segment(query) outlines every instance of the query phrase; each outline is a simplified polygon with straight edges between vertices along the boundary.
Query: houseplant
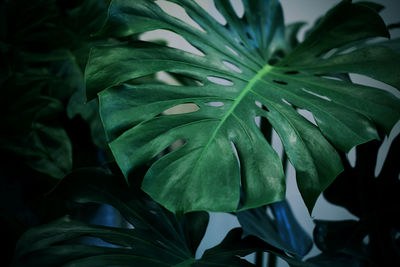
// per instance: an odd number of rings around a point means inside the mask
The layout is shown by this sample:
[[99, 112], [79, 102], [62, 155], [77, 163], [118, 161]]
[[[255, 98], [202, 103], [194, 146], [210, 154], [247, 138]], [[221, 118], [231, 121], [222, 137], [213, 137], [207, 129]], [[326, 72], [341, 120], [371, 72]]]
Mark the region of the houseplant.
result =
[[[389, 132], [399, 118], [399, 100], [391, 94], [378, 89], [352, 83], [347, 74], [358, 72], [399, 88], [399, 56], [390, 42], [374, 43], [366, 42], [368, 38], [388, 36], [387, 28], [378, 15], [379, 5], [365, 2], [353, 4], [345, 0], [327, 13], [308, 33], [304, 42], [298, 44], [285, 34], [281, 9], [278, 1], [244, 1], [245, 15], [239, 18], [227, 1], [214, 1], [227, 22], [226, 26], [220, 25], [192, 1], [169, 1], [182, 6], [201, 29], [196, 29], [167, 14], [153, 1], [115, 1], [111, 3], [106, 23], [98, 35], [114, 37], [114, 42], [93, 48], [85, 71], [87, 96], [91, 100], [99, 91], [100, 113], [112, 153], [125, 178], [132, 186], [129, 190], [118, 182], [119, 173], [98, 169], [73, 172], [61, 182], [55, 194], [81, 203], [92, 202], [113, 204], [133, 226], [134, 230], [112, 229], [84, 224], [67, 218], [32, 230], [21, 239], [15, 264], [38, 264], [123, 265], [205, 265], [209, 264], [248, 265], [239, 258], [253, 251], [267, 251], [280, 256], [293, 265], [306, 265], [297, 257], [287, 256], [285, 246], [273, 246], [252, 237], [241, 238], [241, 230], [234, 229], [222, 244], [206, 252], [198, 262], [192, 258], [205, 228], [208, 216], [198, 210], [234, 212], [247, 210], [284, 199], [285, 188], [281, 159], [268, 143], [253, 120], [259, 116], [267, 119], [266, 136], [273, 127], [282, 141], [287, 157], [296, 169], [298, 187], [310, 212], [317, 198], [343, 169], [338, 150], [346, 152], [354, 146], [378, 138], [378, 131]], [[163, 44], [137, 41], [137, 34], [160, 28], [174, 31], [192, 44], [203, 55], [195, 55], [170, 48]], [[164, 70], [178, 78], [181, 86], [174, 86], [153, 82], [139, 82], [135, 79]], [[120, 246], [116, 248], [59, 243], [88, 234]], [[195, 112], [167, 115], [163, 112], [174, 106], [190, 103], [198, 108]], [[316, 125], [296, 113], [299, 108], [308, 109], [314, 116]], [[138, 190], [139, 185], [152, 198], [173, 213], [159, 207]], [[182, 141], [178, 149], [170, 146], [177, 141]], [[157, 225], [159, 216], [163, 216], [161, 227]], [[160, 232], [166, 224], [173, 228]], [[147, 169], [143, 178], [140, 169]], [[155, 255], [161, 259], [155, 262]]]

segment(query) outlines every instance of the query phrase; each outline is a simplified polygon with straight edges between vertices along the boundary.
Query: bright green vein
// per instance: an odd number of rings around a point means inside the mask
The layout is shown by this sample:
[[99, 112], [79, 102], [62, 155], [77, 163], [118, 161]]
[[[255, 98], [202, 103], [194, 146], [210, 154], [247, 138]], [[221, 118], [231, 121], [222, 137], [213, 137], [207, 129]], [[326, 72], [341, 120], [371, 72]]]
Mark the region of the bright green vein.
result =
[[233, 112], [247, 94], [252, 89], [256, 82], [260, 80], [263, 76], [270, 72], [273, 68], [272, 66], [267, 64], [250, 80], [246, 86], [241, 92], [234, 100], [232, 105], [222, 118], [216, 127], [211, 136], [208, 142], [204, 148], [202, 152], [193, 169], [195, 169], [198, 163], [202, 158], [204, 154], [208, 149], [208, 148], [215, 138], [218, 132], [227, 119]]

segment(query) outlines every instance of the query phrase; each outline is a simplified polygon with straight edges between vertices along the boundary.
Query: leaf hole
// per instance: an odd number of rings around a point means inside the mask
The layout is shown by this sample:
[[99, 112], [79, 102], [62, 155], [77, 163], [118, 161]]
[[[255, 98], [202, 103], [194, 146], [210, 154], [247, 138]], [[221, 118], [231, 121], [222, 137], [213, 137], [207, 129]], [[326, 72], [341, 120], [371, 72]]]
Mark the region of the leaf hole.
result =
[[170, 115], [185, 114], [195, 112], [201, 108], [196, 104], [194, 103], [183, 103], [185, 104], [180, 104], [172, 107], [162, 112], [164, 113], [161, 114], [166, 115]]
[[243, 4], [241, 0], [230, 0], [230, 4], [231, 2], [232, 7], [236, 14], [238, 18], [242, 18], [244, 15], [244, 8]]
[[297, 112], [307, 120], [313, 124], [317, 126], [317, 124], [314, 118], [314, 117], [310, 111], [303, 109], [298, 108], [297, 111]]
[[187, 139], [183, 138], [179, 139], [178, 139], [169, 144], [168, 146], [155, 156], [154, 157], [151, 163], [152, 164], [156, 161], [168, 154], [176, 150], [177, 150], [184, 145], [187, 141]]
[[189, 16], [185, 9], [179, 5], [175, 3], [169, 2], [171, 1], [161, 0], [156, 0], [155, 2], [163, 11], [171, 16], [176, 18], [197, 29], [203, 32], [205, 32], [205, 30]]
[[234, 39], [237, 43], [243, 47], [245, 46], [243, 42], [239, 39], [238, 38], [234, 38]]
[[205, 54], [199, 49], [194, 46], [190, 43], [184, 38], [180, 35], [169, 30], [165, 30], [159, 29], [157, 30], [149, 31], [142, 34], [141, 34], [139, 39], [145, 41], [157, 43], [160, 41], [160, 38], [166, 41], [167, 41], [167, 46], [173, 48], [174, 48], [193, 54], [201, 56], [205, 56]]
[[215, 107], [220, 107], [224, 106], [224, 103], [223, 102], [215, 101], [217, 102], [212, 101], [210, 102], [203, 103], [206, 104], [204, 105]]
[[199, 86], [204, 86], [204, 83], [198, 80], [193, 80], [196, 85]]
[[282, 160], [284, 152], [282, 140], [281, 139], [277, 132], [273, 129], [272, 130], [271, 145], [280, 158]]
[[312, 91], [308, 90], [304, 88], [301, 89], [306, 92], [319, 98], [323, 99], [327, 101], [331, 101], [331, 99], [327, 97], [316, 93]]
[[240, 165], [240, 160], [238, 151], [235, 144], [233, 144], [235, 143], [231, 141], [232, 150], [233, 150], [236, 157], [239, 168], [240, 170], [241, 163]]
[[315, 74], [314, 76], [326, 79], [337, 80], [337, 81], [341, 81], [343, 80], [336, 76], [327, 75]]
[[268, 217], [272, 220], [275, 220], [275, 215], [274, 215], [271, 207], [269, 206], [267, 206], [266, 209], [266, 213]]
[[255, 101], [256, 106], [257, 106], [263, 110], [267, 112], [269, 112], [269, 110], [265, 105], [258, 101]]
[[356, 150], [354, 146], [346, 155], [347, 159], [349, 162], [350, 166], [354, 168], [356, 163], [355, 160], [356, 162]]
[[358, 47], [350, 47], [348, 48], [343, 50], [338, 53], [338, 55], [342, 55], [350, 53], [358, 49], [356, 48]]
[[233, 84], [233, 82], [227, 79], [214, 76], [208, 76], [207, 79], [213, 83], [226, 86], [232, 86]]
[[170, 79], [161, 79], [163, 74], [161, 71], [160, 76], [161, 77], [157, 76], [158, 79], [160, 79], [168, 84], [172, 85], [183, 86], [202, 86], [205, 84], [199, 80], [192, 77], [188, 76], [178, 73], [170, 72], [166, 72], [165, 75]]
[[288, 105], [290, 106], [294, 106], [285, 99], [283, 98], [281, 99], [282, 101], [283, 102]]
[[400, 91], [398, 90], [394, 87], [390, 85], [375, 79], [371, 78], [367, 76], [353, 73], [350, 73], [350, 78], [353, 83], [366, 86], [370, 86], [378, 88], [388, 92], [394, 95], [398, 98], [400, 98]]
[[231, 63], [227, 61], [222, 61], [224, 65], [231, 69], [232, 70], [238, 73], [242, 73], [242, 70], [237, 66], [236, 65]]
[[[240, 186], [240, 191], [241, 199], [243, 195], [244, 197], [244, 192], [243, 187], [245, 184], [245, 182], [243, 180], [245, 176], [244, 171], [244, 169], [241, 163], [240, 151], [238, 149], [235, 143], [231, 141], [231, 143], [232, 149], [235, 155], [237, 162], [238, 170], [240, 174], [239, 184]], [[239, 204], [239, 208], [241, 206], [240, 202]]]
[[255, 124], [258, 126], [256, 127], [260, 127], [261, 123], [261, 116], [255, 116], [254, 118]]
[[333, 56], [338, 50], [338, 48], [334, 48], [328, 51], [322, 55], [322, 59], [327, 59]]
[[294, 75], [300, 73], [297, 71], [287, 71], [283, 73], [289, 75]]
[[168, 147], [168, 152], [171, 152], [176, 150], [183, 146], [187, 141], [187, 139], [183, 138], [176, 140]]
[[171, 74], [164, 71], [159, 71], [161, 72], [157, 72], [155, 75], [157, 79], [157, 80], [162, 81], [170, 85], [177, 85], [177, 86], [181, 85], [177, 79], [171, 75]]
[[209, 1], [201, 0], [195, 0], [195, 2], [203, 8], [208, 13], [220, 24], [224, 26], [227, 23], [225, 18], [224, 17], [218, 10], [215, 5], [214, 1], [207, 0]]
[[284, 85], [288, 85], [288, 83], [283, 81], [277, 80], [273, 80], [273, 82], [279, 84]]
[[228, 51], [229, 51], [236, 56], [239, 56], [239, 54], [232, 48], [226, 45], [225, 47], [226, 47]]
[[388, 137], [387, 135], [384, 139], [378, 151], [377, 156], [375, 167], [375, 177], [378, 177], [380, 174], [387, 158], [389, 152], [392, 146], [394, 140], [400, 133], [400, 121], [398, 121], [393, 127], [391, 132]]

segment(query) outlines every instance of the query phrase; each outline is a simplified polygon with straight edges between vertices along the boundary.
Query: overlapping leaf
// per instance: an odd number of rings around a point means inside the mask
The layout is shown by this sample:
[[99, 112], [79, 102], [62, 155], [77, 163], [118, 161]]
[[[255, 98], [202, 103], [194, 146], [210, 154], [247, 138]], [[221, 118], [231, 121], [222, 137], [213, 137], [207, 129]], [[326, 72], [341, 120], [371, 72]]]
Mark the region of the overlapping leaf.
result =
[[[1, 2], [0, 58], [0, 91], [2, 96], [0, 102], [2, 116], [0, 120], [3, 129], [0, 135], [0, 148], [2, 152], [15, 154], [23, 159], [26, 164], [38, 171], [56, 178], [61, 178], [72, 169], [72, 149], [71, 142], [62, 124], [62, 116], [65, 109], [63, 105], [78, 88], [82, 88], [82, 95], [84, 90], [83, 76], [80, 67], [84, 67], [89, 53], [89, 43], [95, 40], [90, 39], [90, 33], [99, 29], [104, 21], [108, 1], [86, 0], [81, 3], [70, 3], [66, 9], [60, 1], [50, 0], [16, 0]], [[98, 115], [97, 105], [91, 111], [91, 115]], [[98, 130], [96, 138], [103, 134]], [[90, 112], [87, 105], [86, 113]], [[81, 111], [75, 109], [75, 114]]]
[[[399, 100], [383, 90], [330, 78], [340, 73], [358, 73], [400, 88], [400, 57], [389, 48], [377, 45], [366, 46], [352, 51], [333, 50], [367, 38], [388, 35], [385, 25], [376, 12], [366, 4], [354, 4], [344, 1], [327, 13], [317, 24], [302, 44], [279, 61], [290, 48], [285, 42], [282, 12], [278, 0], [244, 0], [244, 17], [237, 16], [229, 1], [215, 1], [216, 7], [228, 22], [224, 27], [193, 1], [185, 0], [170, 0], [182, 7], [186, 12], [203, 30], [198, 29], [166, 13], [153, 1], [142, 0], [134, 1], [114, 0], [111, 4], [108, 21], [102, 31], [121, 36], [128, 36], [158, 29], [169, 30], [181, 35], [204, 55], [197, 55], [174, 48], [147, 42], [127, 42], [93, 49], [86, 69], [87, 95], [92, 98], [99, 90], [101, 116], [110, 141], [110, 146], [121, 169], [127, 177], [133, 169], [155, 158], [178, 139], [184, 142], [182, 146], [154, 161], [141, 186], [151, 197], [171, 211], [186, 212], [195, 210], [236, 211], [241, 193], [244, 197], [243, 210], [284, 199], [285, 187], [282, 166], [278, 155], [264, 138], [255, 121], [257, 116], [266, 117], [280, 137], [287, 155], [296, 170], [297, 183], [307, 207], [311, 210], [318, 196], [342, 170], [342, 164], [335, 148], [346, 151], [356, 145], [378, 138], [376, 126], [383, 128], [388, 132], [400, 116]], [[198, 83], [194, 86], [150, 85], [130, 85], [129, 80], [160, 71], [181, 74]], [[184, 114], [164, 115], [162, 111], [187, 103], [197, 105], [198, 111]], [[315, 119], [316, 125], [299, 114], [297, 108], [309, 110]]]
[[[185, 214], [180, 222], [173, 214], [167, 211], [143, 194], [137, 191], [133, 193], [122, 179], [106, 174], [100, 170], [87, 169], [74, 172], [63, 179], [58, 188], [53, 194], [80, 203], [99, 203], [113, 205], [134, 228], [121, 228], [100, 226], [86, 223], [66, 217], [46, 225], [31, 229], [22, 237], [18, 244], [15, 256], [14, 266], [145, 266], [252, 266], [248, 261], [239, 258], [259, 250], [270, 251], [282, 255], [286, 260], [296, 262], [279, 251], [255, 238], [249, 237], [242, 240], [242, 230], [238, 228], [232, 230], [219, 245], [206, 251], [200, 260], [194, 258], [196, 250], [202, 239], [208, 223], [208, 215], [205, 211]], [[100, 243], [93, 245], [84, 242], [82, 237], [89, 237], [101, 239], [115, 246], [106, 246]]]
[[[299, 224], [295, 218], [287, 202], [285, 201], [273, 203], [266, 207], [262, 207], [255, 209], [248, 210], [237, 213], [237, 217], [243, 229], [244, 235], [253, 235], [278, 248], [283, 250], [288, 253], [294, 255], [298, 258], [305, 256], [310, 250], [313, 244], [312, 240], [305, 231]], [[272, 217], [266, 212], [269, 208], [273, 215]]]
[[326, 262], [334, 260], [339, 252], [344, 257], [353, 262], [355, 267], [365, 262], [384, 265], [399, 265], [400, 261], [397, 251], [400, 222], [398, 218], [399, 208], [395, 203], [399, 202], [400, 183], [399, 179], [400, 167], [397, 162], [400, 155], [400, 136], [396, 135], [392, 142], [380, 172], [376, 177], [375, 170], [377, 163], [382, 160], [378, 155], [381, 150], [383, 142], [376, 141], [356, 147], [356, 163], [353, 167], [344, 159], [345, 170], [324, 193], [324, 197], [332, 203], [343, 207], [359, 218], [358, 222], [353, 220], [343, 221], [316, 221], [314, 232], [314, 239], [317, 246], [324, 252], [315, 259], [325, 258]]

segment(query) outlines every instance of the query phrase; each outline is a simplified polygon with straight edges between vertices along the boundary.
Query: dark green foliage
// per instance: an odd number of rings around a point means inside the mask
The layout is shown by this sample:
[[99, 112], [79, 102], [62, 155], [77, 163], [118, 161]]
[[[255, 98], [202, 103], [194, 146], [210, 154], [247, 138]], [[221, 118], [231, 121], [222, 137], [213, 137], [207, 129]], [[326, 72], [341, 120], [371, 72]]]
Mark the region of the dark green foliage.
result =
[[[0, 150], [2, 154], [0, 168], [1, 193], [0, 219], [3, 241], [8, 249], [14, 250], [16, 241], [24, 231], [30, 227], [53, 220], [64, 214], [63, 203], [46, 200], [46, 193], [54, 187], [57, 182], [74, 167], [90, 164], [98, 164], [96, 149], [93, 145], [87, 126], [79, 117], [67, 117], [66, 107], [69, 106], [70, 97], [78, 91], [82, 92], [81, 102], [84, 101], [84, 85], [82, 71], [86, 63], [90, 45], [101, 40], [90, 38], [90, 33], [99, 29], [106, 15], [107, 1], [88, 0], [65, 7], [60, 1], [48, 0], [7, 0], [0, 3], [0, 122], [1, 126], [0, 141]], [[5, 253], [2, 264], [7, 266], [14, 253]], [[98, 116], [97, 106], [90, 111]], [[98, 131], [97, 137], [105, 136], [103, 131]], [[79, 126], [81, 131], [78, 136], [74, 133]]]
[[317, 245], [324, 253], [324, 257], [333, 253], [341, 253], [356, 263], [360, 262], [374, 266], [386, 265], [387, 266], [400, 264], [398, 255], [399, 247], [398, 235], [400, 231], [399, 209], [397, 204], [400, 200], [399, 192], [400, 188], [400, 182], [398, 178], [400, 171], [398, 163], [400, 148], [400, 136], [396, 136], [392, 143], [381, 171], [375, 178], [375, 166], [379, 148], [383, 142], [376, 141], [357, 147], [356, 152], [357, 156], [354, 168], [346, 160], [345, 170], [337, 179], [324, 193], [325, 197], [334, 204], [342, 206], [359, 218], [359, 221], [345, 221], [339, 222], [317, 221], [314, 236]]
[[[239, 258], [255, 251], [271, 251], [286, 257], [282, 252], [252, 237], [242, 238], [242, 230], [238, 228], [231, 230], [221, 244], [206, 251], [201, 259], [195, 260], [194, 256], [198, 246], [205, 232], [208, 222], [208, 214], [204, 212], [197, 212], [185, 214], [179, 222], [174, 215], [157, 204], [142, 192], [128, 187], [123, 178], [111, 175], [100, 169], [84, 169], [76, 171], [64, 178], [52, 194], [58, 198], [62, 198], [82, 204], [89, 203], [97, 203], [108, 204], [116, 208], [132, 227], [124, 228], [117, 228], [88, 224], [66, 217], [46, 225], [29, 230], [19, 242], [16, 252], [16, 258], [13, 266], [160, 266], [228, 266], [252, 266], [248, 262]], [[115, 246], [90, 245], [78, 238], [89, 236], [102, 239], [106, 242]]]
[[72, 169], [72, 146], [68, 136], [63, 126], [60, 122], [65, 114], [65, 108], [71, 95], [78, 91], [84, 92], [82, 70], [85, 65], [90, 45], [96, 41], [91, 39], [90, 34], [99, 29], [106, 15], [106, 1], [84, 1], [79, 5], [74, 5], [64, 9], [60, 1], [48, 0], [27, 1], [23, 0], [15, 0], [2, 2], [2, 30], [0, 34], [1, 50], [1, 71], [0, 82], [2, 95], [1, 102], [1, 122], [3, 130], [0, 137], [0, 149], [19, 155], [30, 167], [56, 178], [61, 178]]
[[[14, 257], [14, 266], [254, 266], [241, 257], [257, 252], [256, 264], [262, 263], [262, 253], [269, 252], [271, 260], [279, 256], [293, 266], [387, 266], [399, 264], [398, 175], [399, 137], [395, 139], [379, 178], [373, 175], [380, 140], [360, 145], [389, 133], [400, 116], [400, 102], [398, 98], [379, 88], [351, 83], [350, 73], [359, 73], [400, 89], [399, 40], [370, 42], [389, 35], [388, 29], [378, 14], [382, 6], [376, 3], [343, 1], [323, 16], [307, 31], [305, 40], [300, 44], [296, 36], [304, 24], [300, 22], [284, 26], [281, 7], [278, 0], [244, 0], [244, 16], [238, 17], [229, 1], [215, 0], [216, 7], [226, 20], [226, 25], [220, 24], [192, 0], [168, 0], [184, 9], [202, 31], [166, 13], [152, 0], [113, 0], [109, 8], [107, 0], [9, 0], [0, 2], [0, 105], [1, 119], [0, 150], [7, 158], [0, 163], [1, 192], [0, 223], [8, 257], [3, 261], [8, 265], [15, 244], [21, 235]], [[347, 209], [361, 219], [335, 222], [317, 220], [313, 239], [323, 254], [303, 262], [302, 258], [311, 248], [312, 242], [295, 220], [286, 202], [278, 202], [285, 197], [285, 177], [283, 165], [287, 158], [295, 168], [297, 185], [310, 212], [322, 190], [328, 200]], [[220, 244], [207, 250], [201, 258], [195, 259], [196, 251], [206, 232], [209, 216], [206, 211], [239, 211], [236, 215], [242, 227], [231, 230]], [[159, 29], [171, 30], [184, 38], [198, 50], [199, 55], [169, 47], [166, 41], [138, 41], [142, 33]], [[93, 221], [95, 210], [112, 206], [117, 224], [103, 225]], [[284, 146], [283, 156], [271, 147], [272, 128], [277, 132]], [[343, 154], [357, 145], [357, 162], [353, 169]], [[156, 79], [156, 73], [165, 71], [180, 85], [169, 85]], [[184, 104], [196, 108], [186, 113], [171, 114], [170, 110]], [[298, 113], [300, 108], [310, 111], [315, 121], [311, 122]], [[254, 122], [260, 118], [261, 127]]]

